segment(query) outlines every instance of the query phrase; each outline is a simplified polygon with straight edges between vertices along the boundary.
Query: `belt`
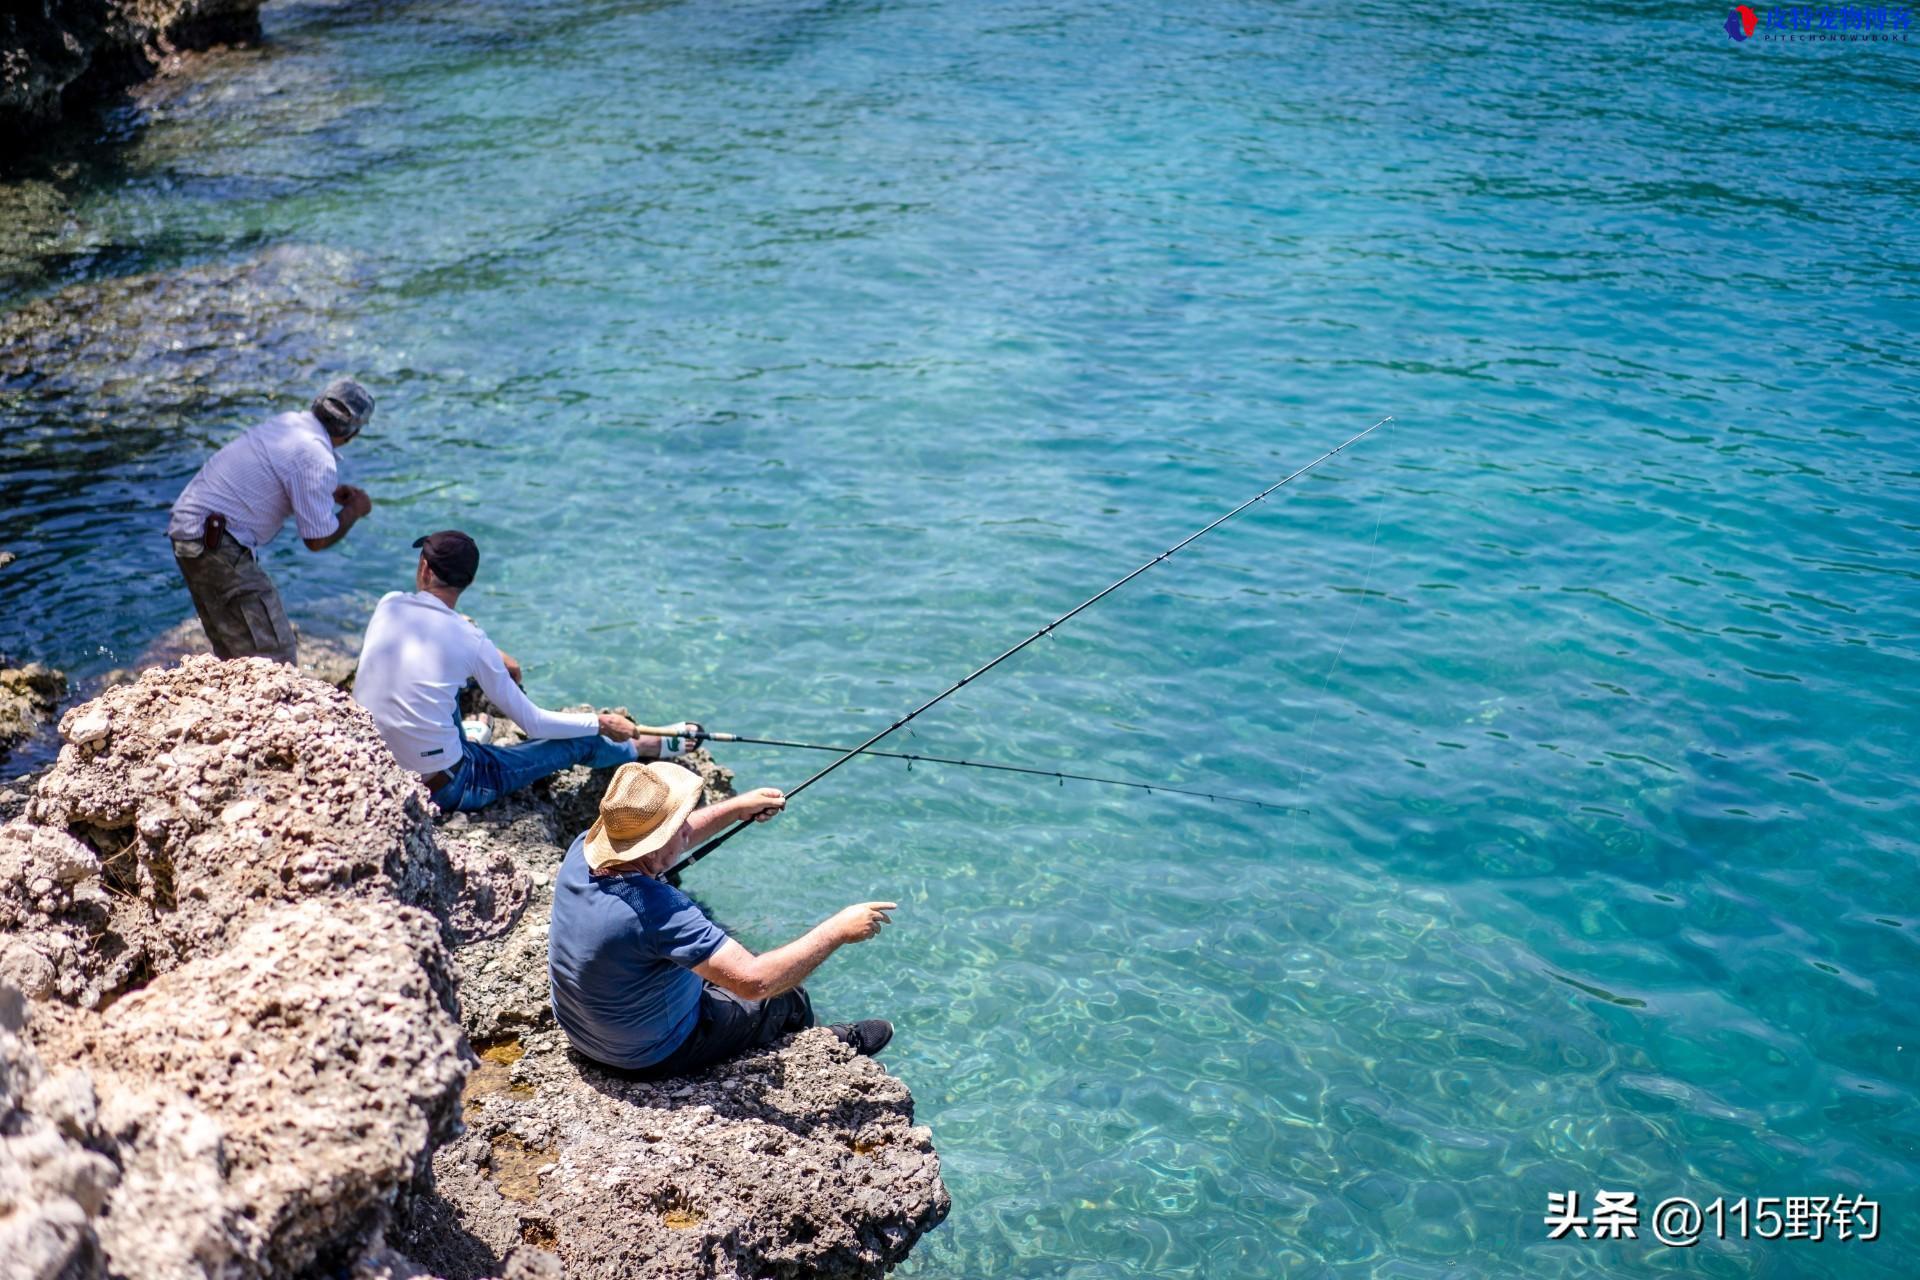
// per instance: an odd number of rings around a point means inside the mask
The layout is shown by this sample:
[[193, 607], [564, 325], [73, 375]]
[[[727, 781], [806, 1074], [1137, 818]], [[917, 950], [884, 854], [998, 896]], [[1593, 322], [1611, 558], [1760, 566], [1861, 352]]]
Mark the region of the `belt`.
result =
[[422, 780], [423, 785], [431, 792], [439, 790], [451, 780], [450, 772], [443, 770], [433, 774], [424, 776]]

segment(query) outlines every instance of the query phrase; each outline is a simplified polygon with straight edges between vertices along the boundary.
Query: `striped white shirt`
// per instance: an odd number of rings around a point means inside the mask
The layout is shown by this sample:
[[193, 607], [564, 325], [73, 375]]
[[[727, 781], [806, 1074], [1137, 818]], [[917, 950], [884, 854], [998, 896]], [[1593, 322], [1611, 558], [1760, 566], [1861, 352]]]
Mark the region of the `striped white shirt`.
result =
[[309, 410], [280, 414], [252, 428], [216, 452], [191, 479], [172, 507], [168, 533], [174, 539], [199, 539], [206, 517], [214, 512], [226, 516], [228, 532], [243, 546], [256, 550], [273, 540], [291, 515], [302, 538], [316, 539], [332, 535], [339, 526], [332, 494], [338, 483], [338, 463], [333, 445], [320, 421]]

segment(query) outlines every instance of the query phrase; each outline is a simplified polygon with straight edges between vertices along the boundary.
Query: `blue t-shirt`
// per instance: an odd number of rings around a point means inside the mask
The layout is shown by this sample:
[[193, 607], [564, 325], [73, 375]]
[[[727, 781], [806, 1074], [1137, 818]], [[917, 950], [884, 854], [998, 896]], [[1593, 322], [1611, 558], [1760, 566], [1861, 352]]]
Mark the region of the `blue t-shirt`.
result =
[[703, 982], [692, 970], [719, 949], [728, 937], [685, 894], [655, 878], [637, 873], [596, 878], [588, 870], [582, 835], [569, 847], [556, 880], [549, 938], [549, 976], [555, 1018], [577, 1050], [600, 1063], [638, 1069], [664, 1060], [692, 1034]]

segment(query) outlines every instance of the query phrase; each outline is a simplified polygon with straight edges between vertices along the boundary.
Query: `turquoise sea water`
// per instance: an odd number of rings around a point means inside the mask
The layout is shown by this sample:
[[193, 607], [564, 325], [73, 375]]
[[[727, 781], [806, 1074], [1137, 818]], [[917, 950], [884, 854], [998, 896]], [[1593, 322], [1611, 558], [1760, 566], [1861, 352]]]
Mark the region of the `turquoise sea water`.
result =
[[[487, 558], [468, 605], [551, 706], [585, 698], [751, 734], [844, 741], [868, 734], [1118, 574], [1383, 414], [1395, 425], [1152, 573], [916, 723], [899, 748], [1231, 789], [1306, 806], [1303, 816], [922, 766], [854, 763], [695, 871], [688, 883], [756, 944], [776, 943], [851, 899], [898, 898], [898, 928], [833, 960], [814, 986], [828, 1016], [890, 1015], [902, 1029], [887, 1058], [934, 1129], [955, 1210], [904, 1269], [917, 1277], [1908, 1276], [1920, 1251], [1920, 865], [1920, 555], [1920, 62], [1912, 45], [1732, 44], [1711, 6], [823, 3], [275, 3], [265, 50], [213, 59], [14, 188], [36, 222], [2, 261], [10, 308], [76, 284], [274, 256], [306, 264], [266, 327], [235, 315], [156, 327], [112, 359], [41, 362], [0, 384], [1, 650], [89, 674], [125, 661], [188, 608], [159, 534], [170, 497], [214, 444], [347, 368], [383, 397], [345, 468], [380, 504], [341, 550], [269, 557], [297, 620], [348, 627], [411, 574], [411, 538], [449, 524], [474, 532]], [[1669, 1197], [1866, 1195], [1882, 1205], [1878, 1243], [1759, 1242], [1546, 1241], [1549, 1191]], [[746, 784], [793, 785], [818, 759], [739, 747], [724, 754]]]

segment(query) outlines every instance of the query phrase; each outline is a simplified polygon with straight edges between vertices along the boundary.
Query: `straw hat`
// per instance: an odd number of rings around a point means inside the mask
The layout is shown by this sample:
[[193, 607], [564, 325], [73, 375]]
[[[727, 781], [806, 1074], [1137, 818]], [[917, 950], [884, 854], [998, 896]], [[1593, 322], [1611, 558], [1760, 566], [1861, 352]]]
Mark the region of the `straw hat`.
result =
[[634, 864], [667, 845], [700, 799], [703, 784], [699, 775], [681, 766], [666, 762], [633, 763], [618, 767], [601, 802], [598, 817], [584, 837], [584, 851], [591, 871], [598, 874], [635, 870]]

